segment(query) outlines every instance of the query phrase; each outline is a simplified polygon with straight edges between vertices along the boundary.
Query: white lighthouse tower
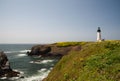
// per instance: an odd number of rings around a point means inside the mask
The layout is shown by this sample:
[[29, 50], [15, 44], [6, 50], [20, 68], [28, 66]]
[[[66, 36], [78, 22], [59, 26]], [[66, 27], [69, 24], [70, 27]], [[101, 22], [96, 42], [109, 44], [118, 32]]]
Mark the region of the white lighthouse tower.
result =
[[98, 27], [97, 34], [97, 40], [98, 42], [102, 41], [101, 36], [101, 32], [100, 27]]

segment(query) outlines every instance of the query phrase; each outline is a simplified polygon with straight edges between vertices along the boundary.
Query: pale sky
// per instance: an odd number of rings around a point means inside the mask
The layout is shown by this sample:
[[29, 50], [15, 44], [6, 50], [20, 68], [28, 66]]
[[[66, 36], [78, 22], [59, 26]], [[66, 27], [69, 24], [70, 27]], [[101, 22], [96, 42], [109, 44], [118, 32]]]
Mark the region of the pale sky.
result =
[[96, 32], [98, 27], [101, 27], [102, 33], [102, 38], [104, 38], [110, 40], [120, 40], [120, 0], [0, 0], [0, 43], [53, 43], [63, 41], [96, 41]]

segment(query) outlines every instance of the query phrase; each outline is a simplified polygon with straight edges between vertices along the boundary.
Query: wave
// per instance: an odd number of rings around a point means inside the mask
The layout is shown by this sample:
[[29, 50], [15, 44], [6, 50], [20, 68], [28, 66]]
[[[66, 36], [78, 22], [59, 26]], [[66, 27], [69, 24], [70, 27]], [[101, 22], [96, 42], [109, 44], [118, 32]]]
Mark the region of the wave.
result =
[[20, 74], [22, 74], [23, 76], [24, 72], [16, 69], [13, 69], [13, 71], [20, 72]]
[[5, 53], [26, 53], [32, 51], [30, 50], [22, 50], [18, 51], [5, 51]]
[[30, 61], [29, 63], [41, 64], [44, 64], [49, 63], [55, 61], [53, 60], [45, 60], [41, 61], [40, 60], [36, 61]]
[[3, 53], [17, 53], [19, 51], [6, 51]]
[[44, 64], [47, 63], [55, 61], [53, 60], [44, 60], [40, 62]]
[[44, 68], [40, 70], [39, 74], [28, 77], [26, 77], [22, 79], [16, 80], [19, 81], [41, 81], [48, 76], [48, 75], [50, 71], [51, 70], [48, 70]]
[[21, 57], [28, 56], [26, 54], [18, 54], [17, 56]]
[[8, 79], [10, 80], [17, 80], [24, 76], [24, 72], [16, 69], [13, 69], [14, 71], [19, 72], [21, 73], [17, 75], [20, 77], [14, 77]]
[[18, 52], [23, 53], [24, 53], [32, 51], [30, 50], [22, 50]]
[[20, 77], [13, 77], [9, 78], [5, 77], [1, 77], [0, 79], [7, 80], [14, 80], [12, 81], [20, 79], [22, 77], [23, 77], [24, 72], [22, 71], [18, 71], [20, 70], [13, 69], [14, 71], [19, 72], [21, 73], [17, 75]]
[[0, 79], [5, 80], [16, 80], [20, 78], [21, 77], [15, 77], [9, 78], [5, 77], [1, 77]]
[[45, 68], [41, 68], [43, 69], [38, 70], [38, 72], [42, 73], [48, 70]]
[[41, 58], [43, 56], [40, 55], [38, 56], [31, 56], [34, 58]]
[[7, 77], [1, 77], [0, 79], [7, 79]]

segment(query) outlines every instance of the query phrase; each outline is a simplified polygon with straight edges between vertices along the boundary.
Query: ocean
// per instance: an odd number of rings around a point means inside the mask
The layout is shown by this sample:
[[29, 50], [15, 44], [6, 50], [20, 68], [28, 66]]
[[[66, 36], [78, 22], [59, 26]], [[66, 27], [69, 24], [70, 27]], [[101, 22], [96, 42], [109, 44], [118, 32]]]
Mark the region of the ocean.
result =
[[35, 45], [36, 44], [0, 44], [0, 51], [4, 51], [4, 52], [7, 56], [9, 60], [11, 68], [16, 71], [19, 71], [21, 73], [20, 76], [24, 76], [24, 78], [15, 77], [11, 78], [8, 78], [4, 77], [0, 78], [0, 81], [42, 81], [43, 79], [43, 78], [47, 77], [48, 74], [52, 69], [57, 62], [58, 62], [59, 58], [53, 57], [48, 57], [32, 56], [27, 56], [26, 52], [29, 51], [30, 51], [31, 47]]

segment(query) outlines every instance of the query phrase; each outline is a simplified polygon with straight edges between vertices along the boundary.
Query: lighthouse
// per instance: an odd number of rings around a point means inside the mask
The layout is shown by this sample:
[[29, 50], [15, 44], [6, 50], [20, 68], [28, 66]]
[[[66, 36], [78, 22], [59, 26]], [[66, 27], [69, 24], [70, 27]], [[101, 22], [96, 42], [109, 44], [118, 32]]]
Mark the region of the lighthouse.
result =
[[101, 32], [100, 27], [98, 27], [97, 34], [97, 40], [98, 42], [102, 41], [101, 36]]

